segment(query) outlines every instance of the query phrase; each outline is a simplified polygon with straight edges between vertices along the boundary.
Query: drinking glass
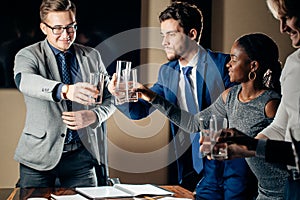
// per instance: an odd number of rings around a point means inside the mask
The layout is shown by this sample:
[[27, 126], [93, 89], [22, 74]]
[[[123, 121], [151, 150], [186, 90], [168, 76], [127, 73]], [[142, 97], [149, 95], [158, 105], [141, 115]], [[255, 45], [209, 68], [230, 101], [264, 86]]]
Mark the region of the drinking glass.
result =
[[117, 61], [117, 66], [116, 71], [117, 75], [116, 90], [116, 102], [115, 102], [117, 105], [122, 104], [126, 102], [134, 102], [138, 101], [138, 96], [137, 92], [133, 92], [133, 89], [136, 88], [137, 82], [137, 70], [135, 69], [131, 69], [131, 62], [127, 61]]
[[223, 129], [227, 128], [228, 124], [227, 118], [221, 118], [214, 115], [213, 114], [210, 120], [210, 128], [209, 126], [210, 131], [211, 149], [211, 155], [212, 159], [221, 160], [227, 159], [228, 157], [227, 147], [227, 143], [218, 143], [216, 142], [222, 131], [222, 129]]
[[103, 91], [104, 83], [104, 78], [105, 78], [104, 74], [97, 72], [93, 73], [90, 73], [90, 84], [91, 84], [97, 87], [97, 89], [99, 92], [97, 95], [96, 99], [95, 97], [95, 104], [98, 105], [96, 104], [101, 104], [102, 102]]
[[127, 90], [125, 90], [129, 93], [126, 94], [127, 102], [137, 102], [138, 100], [138, 94], [137, 92], [133, 92], [133, 89], [137, 87], [137, 69], [130, 69], [132, 70], [127, 73], [130, 73], [126, 75], [127, 79], [126, 82], [128, 86]]
[[200, 132], [201, 136], [203, 139], [203, 141], [201, 145], [201, 153], [204, 157], [205, 156], [211, 153], [211, 146], [210, 133], [209, 124], [210, 126], [210, 121], [206, 121], [202, 118], [200, 118]]

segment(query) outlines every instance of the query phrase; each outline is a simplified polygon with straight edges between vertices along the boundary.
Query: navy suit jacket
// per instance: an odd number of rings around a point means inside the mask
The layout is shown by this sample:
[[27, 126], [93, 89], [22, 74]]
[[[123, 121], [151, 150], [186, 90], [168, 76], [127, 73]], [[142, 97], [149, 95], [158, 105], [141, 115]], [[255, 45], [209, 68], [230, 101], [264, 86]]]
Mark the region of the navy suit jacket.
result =
[[[216, 100], [219, 95], [227, 88], [233, 85], [230, 81], [226, 64], [230, 59], [229, 55], [204, 49], [199, 45], [199, 60], [198, 60], [196, 77], [198, 104], [199, 110], [203, 110]], [[174, 61], [171, 61], [161, 66], [158, 77], [158, 81], [150, 89], [177, 106], [177, 96], [176, 98], [179, 82], [180, 68], [178, 60]], [[120, 106], [117, 107], [128, 117], [135, 120], [141, 119], [146, 117], [155, 110], [149, 103], [140, 99], [137, 103], [131, 103]], [[177, 159], [178, 173], [182, 172], [182, 169], [179, 169], [182, 164], [191, 166], [187, 167], [193, 170], [192, 157], [190, 157], [180, 164]], [[178, 128], [178, 127], [171, 122], [170, 126], [173, 140], [175, 138]], [[176, 150], [178, 155], [174, 155], [178, 158], [184, 155]]]

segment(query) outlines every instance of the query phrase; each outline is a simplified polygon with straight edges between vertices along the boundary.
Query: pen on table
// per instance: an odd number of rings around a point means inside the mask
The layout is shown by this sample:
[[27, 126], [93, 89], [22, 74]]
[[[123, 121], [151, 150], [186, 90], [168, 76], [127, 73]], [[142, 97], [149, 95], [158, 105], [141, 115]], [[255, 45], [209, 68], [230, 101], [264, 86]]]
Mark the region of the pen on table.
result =
[[149, 196], [144, 196], [145, 199], [150, 200], [155, 200], [155, 199]]
[[17, 190], [17, 188], [14, 188], [14, 189], [10, 195], [7, 199], [8, 200], [13, 200], [16, 194]]
[[153, 197], [149, 196], [144, 196], [145, 199], [150, 200], [156, 200], [161, 198], [165, 196], [151, 196]]

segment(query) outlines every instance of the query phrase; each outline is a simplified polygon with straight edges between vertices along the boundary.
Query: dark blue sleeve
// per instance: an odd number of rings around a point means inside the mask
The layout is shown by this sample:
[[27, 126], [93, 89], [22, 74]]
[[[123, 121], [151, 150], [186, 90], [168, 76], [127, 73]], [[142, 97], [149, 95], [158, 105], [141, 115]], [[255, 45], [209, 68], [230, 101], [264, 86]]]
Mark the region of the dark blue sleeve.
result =
[[61, 99], [61, 94], [62, 86], [65, 84], [61, 83], [59, 84], [58, 85], [57, 90], [55, 92], [55, 97], [59, 102], [62, 98]]

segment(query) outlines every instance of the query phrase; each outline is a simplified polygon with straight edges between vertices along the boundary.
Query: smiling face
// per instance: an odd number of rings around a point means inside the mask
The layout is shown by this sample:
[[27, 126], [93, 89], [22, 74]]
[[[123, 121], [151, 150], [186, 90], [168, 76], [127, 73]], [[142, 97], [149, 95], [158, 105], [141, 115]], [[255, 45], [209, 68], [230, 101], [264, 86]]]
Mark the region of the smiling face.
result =
[[299, 11], [300, 5], [299, 0], [282, 1], [276, 0], [267, 0], [267, 4], [269, 9], [275, 18], [279, 20], [280, 24], [280, 32], [282, 33], [286, 33], [289, 35], [292, 42], [292, 46], [295, 48], [299, 48], [300, 46], [300, 18]]
[[230, 55], [231, 59], [226, 65], [227, 69], [228, 68], [230, 79], [231, 82], [236, 82], [241, 83], [249, 81], [248, 75], [251, 69], [251, 62], [248, 56], [244, 50], [241, 46], [239, 46], [237, 42], [234, 42], [234, 43], [231, 49]]
[[52, 46], [62, 51], [64, 51], [68, 50], [74, 41], [76, 37], [76, 31], [72, 33], [68, 33], [65, 28], [64, 31], [59, 35], [57, 35], [53, 34], [52, 29], [46, 26], [46, 24], [52, 27], [58, 27], [56, 26], [65, 27], [73, 24], [76, 22], [74, 13], [71, 11], [61, 11], [57, 12], [50, 12], [47, 16], [45, 21], [43, 21], [47, 24], [41, 23], [40, 27], [43, 32], [46, 36], [47, 39]]
[[191, 39], [185, 34], [183, 29], [176, 20], [172, 19], [168, 19], [162, 22], [161, 23], [161, 34], [163, 38], [162, 44], [166, 53], [168, 60], [172, 61], [180, 58], [185, 56], [189, 51]]
[[280, 22], [280, 30], [282, 33], [286, 33], [289, 35], [292, 42], [292, 46], [295, 48], [299, 48], [300, 46], [300, 21], [297, 17], [293, 16], [293, 17], [282, 16], [278, 16], [278, 18]]

